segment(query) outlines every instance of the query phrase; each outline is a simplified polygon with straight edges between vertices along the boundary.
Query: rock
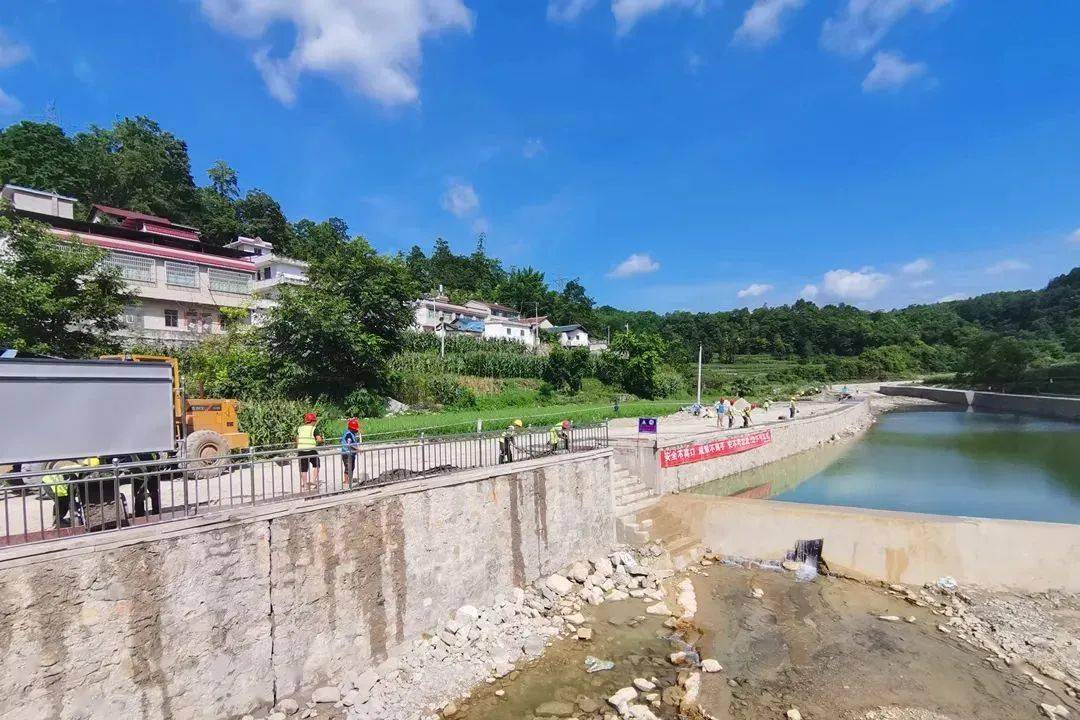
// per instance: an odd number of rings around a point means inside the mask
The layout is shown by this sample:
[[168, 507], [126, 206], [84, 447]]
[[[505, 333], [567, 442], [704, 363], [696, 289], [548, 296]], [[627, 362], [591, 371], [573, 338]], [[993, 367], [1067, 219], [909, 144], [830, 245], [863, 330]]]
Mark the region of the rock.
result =
[[641, 705], [629, 705], [627, 709], [627, 716], [633, 720], [660, 720], [647, 706]]
[[915, 623], [916, 621], [916, 617], [914, 616], [908, 616], [905, 618], [905, 622], [910, 623]]
[[587, 673], [592, 673], [614, 669], [614, 662], [607, 660], [603, 660], [590, 655], [586, 657], [584, 662]]
[[784, 570], [793, 572], [798, 569], [802, 564], [794, 560], [786, 560], [781, 563]]
[[458, 707], [452, 700], [443, 707], [441, 712], [442, 716], [447, 718], [452, 717], [458, 713]]
[[583, 641], [591, 641], [593, 636], [593, 630], [590, 628], [578, 628], [576, 635], [576, 639]]
[[610, 578], [614, 572], [614, 568], [612, 562], [606, 557], [604, 558], [598, 558], [591, 561], [595, 572], [603, 578]]
[[570, 566], [568, 573], [569, 577], [580, 583], [584, 583], [590, 574], [590, 568], [585, 562], [575, 562]]
[[627, 572], [634, 577], [644, 577], [649, 575], [650, 571], [646, 566], [636, 563], [627, 566]]
[[786, 716], [787, 720], [802, 720], [802, 716], [800, 712], [797, 708], [793, 708], [786, 711]]
[[683, 688], [684, 694], [680, 704], [680, 711], [684, 714], [689, 714], [697, 709], [696, 707], [700, 693], [701, 679], [700, 673], [694, 672], [685, 677], [681, 684]]
[[609, 601], [620, 601], [629, 598], [628, 593], [620, 590], [613, 590], [609, 591], [605, 597]]
[[592, 715], [600, 710], [600, 704], [595, 701], [592, 697], [586, 697], [585, 695], [581, 695], [574, 701], [585, 715]]
[[563, 617], [568, 622], [579, 626], [584, 624], [585, 620], [584, 616], [580, 613], [573, 613]]
[[722, 671], [723, 669], [720, 663], [714, 659], [706, 659], [702, 661], [701, 666], [702, 671], [709, 673], [714, 673]]
[[505, 697], [506, 693], [504, 689], [499, 689], [494, 692], [494, 696], [502, 698]]
[[573, 715], [575, 711], [575, 704], [561, 701], [549, 701], [535, 708], [534, 713], [541, 716], [568, 717]]
[[661, 699], [664, 704], [674, 706], [679, 706], [684, 694], [682, 688], [675, 686], [668, 686], [663, 689], [661, 695]]
[[684, 651], [677, 651], [670, 654], [668, 658], [672, 665], [680, 666], [689, 664], [690, 661], [688, 653]]
[[1069, 709], [1062, 705], [1051, 705], [1047, 703], [1041, 703], [1040, 708], [1045, 715], [1052, 720], [1057, 720], [1067, 718], [1071, 715]]
[[299, 712], [300, 706], [296, 700], [290, 698], [288, 699], [284, 699], [279, 702], [276, 707], [277, 710], [289, 716], [293, 715]]
[[756, 599], [760, 599], [764, 597], [764, 591], [760, 588], [754, 587], [751, 592], [750, 596]]
[[455, 612], [454, 620], [462, 626], [468, 626], [473, 624], [480, 619], [481, 612], [475, 607], [471, 605], [464, 605]]
[[311, 698], [314, 703], [336, 703], [340, 701], [341, 697], [338, 688], [334, 686], [325, 686], [317, 689], [313, 692]]
[[879, 615], [878, 618], [880, 620], [890, 622], [896, 622], [900, 620], [900, 617], [893, 615]]
[[267, 716], [267, 720], [286, 720], [286, 715], [281, 712], [272, 712]]
[[522, 588], [514, 587], [511, 591], [511, 599], [512, 603], [519, 606], [523, 604], [525, 600], [525, 592]]
[[646, 613], [653, 615], [671, 616], [672, 612], [665, 602], [660, 602], [646, 608]]
[[523, 644], [522, 649], [525, 655], [533, 658], [538, 657], [543, 654], [546, 644], [544, 638], [538, 635], [534, 635], [527, 638]]
[[637, 678], [633, 680], [633, 684], [636, 689], [642, 692], [650, 692], [656, 689], [656, 685], [648, 680], [643, 678]]
[[545, 583], [547, 588], [560, 597], [564, 596], [570, 592], [573, 586], [571, 582], [566, 578], [557, 574], [553, 574], [546, 579]]
[[624, 687], [608, 698], [607, 702], [618, 710], [621, 714], [625, 715], [628, 711], [628, 704], [637, 697], [637, 691], [632, 687]]

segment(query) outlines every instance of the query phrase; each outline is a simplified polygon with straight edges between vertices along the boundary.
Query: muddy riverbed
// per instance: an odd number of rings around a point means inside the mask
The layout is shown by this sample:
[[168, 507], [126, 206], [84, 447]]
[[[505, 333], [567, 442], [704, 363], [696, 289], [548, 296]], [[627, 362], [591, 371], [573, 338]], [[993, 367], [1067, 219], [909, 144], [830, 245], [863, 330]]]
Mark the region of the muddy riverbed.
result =
[[[705, 658], [716, 658], [724, 670], [702, 675], [700, 706], [707, 716], [720, 719], [783, 718], [794, 708], [806, 719], [889, 718], [915, 720], [995, 718], [1005, 719], [1046, 717], [1039, 704], [1072, 708], [1072, 717], [1080, 717], [1080, 706], [1060, 682], [1037, 684], [1025, 673], [1025, 663], [1009, 664], [962, 640], [960, 632], [943, 632], [938, 626], [949, 621], [940, 608], [920, 607], [885, 589], [838, 578], [820, 577], [812, 582], [797, 582], [792, 573], [716, 565], [691, 571], [698, 607], [693, 628], [681, 630]], [[478, 688], [457, 704], [454, 718], [462, 720], [515, 720], [561, 717], [599, 720], [617, 715], [606, 698], [641, 679], [656, 685], [656, 690], [637, 694], [659, 718], [677, 717], [678, 680], [690, 671], [670, 664], [672, 629], [664, 626], [664, 618], [645, 614], [646, 602], [627, 600], [584, 609], [592, 640], [558, 639], [539, 660], [504, 678]], [[1074, 653], [1080, 617], [1068, 609], [1057, 619], [1066, 624], [1052, 640]], [[614, 662], [613, 670], [586, 673], [587, 655]]]

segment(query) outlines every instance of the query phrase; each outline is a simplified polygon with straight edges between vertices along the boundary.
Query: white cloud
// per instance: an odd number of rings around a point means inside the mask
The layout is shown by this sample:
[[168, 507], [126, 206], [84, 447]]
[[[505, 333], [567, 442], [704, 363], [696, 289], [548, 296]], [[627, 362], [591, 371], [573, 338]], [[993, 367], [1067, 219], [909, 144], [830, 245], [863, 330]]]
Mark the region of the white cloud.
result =
[[918, 258], [902, 266], [902, 272], [911, 275], [917, 275], [922, 274], [931, 269], [932, 263], [928, 260], [924, 258]]
[[652, 259], [649, 254], [642, 254], [634, 253], [614, 268], [608, 274], [608, 278], [625, 278], [637, 275], [651, 273], [660, 269], [660, 264]]
[[941, 297], [936, 301], [940, 303], [945, 302], [949, 302], [967, 299], [970, 296], [967, 294], [957, 292], [959, 293], [954, 293]]
[[484, 217], [477, 217], [472, 223], [472, 229], [475, 234], [485, 234], [489, 233], [491, 228], [489, 220]]
[[1028, 263], [1013, 259], [1007, 259], [996, 263], [986, 268], [986, 273], [996, 275], [1012, 272], [1017, 272], [1027, 270], [1031, 267]]
[[546, 152], [546, 147], [542, 139], [538, 138], [528, 138], [523, 146], [522, 151], [523, 156], [527, 159], [532, 159]]
[[616, 31], [618, 35], [624, 35], [630, 32], [639, 21], [646, 16], [668, 8], [677, 8], [692, 9], [700, 12], [704, 10], [704, 0], [612, 0], [611, 9], [616, 21]]
[[452, 180], [449, 187], [441, 200], [441, 206], [447, 211], [460, 218], [466, 217], [474, 212], [479, 208], [480, 200], [473, 186], [466, 182], [459, 180]]
[[805, 0], [755, 0], [753, 4], [745, 14], [742, 23], [735, 33], [736, 40], [759, 45], [764, 45], [777, 38], [782, 32], [782, 19], [785, 12], [797, 10], [805, 4]]
[[595, 5], [596, 0], [549, 0], [547, 8], [547, 17], [550, 22], [571, 23], [575, 22], [578, 18]]
[[1075, 245], [1080, 245], [1080, 228], [1076, 228], [1068, 237], [1066, 241], [1067, 243]]
[[827, 49], [843, 54], [862, 55], [877, 45], [893, 26], [911, 12], [916, 10], [928, 15], [949, 5], [952, 0], [848, 0], [845, 9], [836, 17], [824, 22], [821, 39], [822, 43]]
[[819, 292], [818, 286], [814, 284], [806, 284], [800, 292], [799, 297], [808, 300], [812, 300], [818, 296]]
[[4, 31], [0, 28], [0, 69], [11, 67], [20, 63], [28, 57], [30, 53], [28, 47], [8, 37]]
[[920, 289], [924, 288], [929, 287], [935, 284], [934, 280], [925, 279], [923, 280], [912, 281], [909, 286], [915, 289]]
[[736, 295], [740, 298], [753, 297], [757, 297], [765, 294], [772, 290], [773, 286], [769, 284], [757, 283], [752, 283], [752, 284], [738, 291]]
[[888, 285], [890, 279], [887, 275], [875, 272], [869, 267], [854, 271], [840, 269], [832, 270], [825, 273], [823, 282], [826, 292], [842, 300], [867, 300], [873, 298]]
[[22, 104], [18, 99], [8, 94], [0, 87], [0, 114], [14, 114], [18, 112], [22, 109]]
[[925, 75], [927, 71], [927, 64], [918, 62], [907, 62], [900, 53], [882, 51], [875, 54], [873, 66], [863, 81], [862, 88], [864, 92], [871, 92], [898, 89], [912, 80]]
[[285, 104], [294, 104], [301, 75], [306, 72], [325, 73], [339, 78], [348, 88], [388, 105], [416, 102], [419, 96], [417, 81], [422, 55], [422, 41], [425, 37], [452, 30], [472, 31], [473, 16], [462, 0], [312, 0], [305, 2], [289, 0], [202, 0], [202, 10], [217, 28], [246, 38], [261, 39], [273, 24], [291, 23], [295, 30], [295, 43], [288, 56], [272, 57], [268, 47], [257, 49], [252, 58], [273, 96]]

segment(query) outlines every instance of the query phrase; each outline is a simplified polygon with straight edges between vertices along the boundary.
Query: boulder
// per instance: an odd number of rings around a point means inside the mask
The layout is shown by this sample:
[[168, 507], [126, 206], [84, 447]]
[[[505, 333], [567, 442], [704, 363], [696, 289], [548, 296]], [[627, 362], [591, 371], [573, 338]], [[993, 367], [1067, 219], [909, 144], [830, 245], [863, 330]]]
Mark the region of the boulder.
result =
[[673, 615], [670, 609], [665, 602], [660, 602], [646, 608], [646, 613], [651, 615], [668, 616]]
[[579, 626], [585, 624], [585, 619], [583, 615], [578, 612], [563, 616], [565, 617], [563, 618], [568, 622]]
[[627, 709], [627, 716], [633, 720], [660, 720], [646, 705], [629, 705]]
[[300, 707], [299, 703], [293, 699], [289, 698], [281, 700], [277, 705], [275, 709], [289, 716], [294, 715], [299, 711]]
[[577, 582], [581, 583], [585, 582], [590, 573], [589, 566], [583, 562], [576, 562], [571, 565], [568, 573], [569, 577]]
[[464, 605], [455, 612], [454, 619], [460, 626], [468, 626], [473, 624], [479, 620], [481, 613], [477, 608], [471, 605]]
[[787, 720], [802, 720], [802, 716], [800, 711], [796, 708], [792, 708], [786, 712], [786, 716]]
[[581, 628], [577, 630], [576, 637], [578, 640], [585, 641], [591, 641], [593, 636], [593, 630], [590, 628]]
[[607, 702], [618, 710], [620, 714], [625, 715], [628, 711], [628, 704], [637, 697], [637, 691], [632, 687], [624, 687], [608, 698]]
[[311, 698], [314, 703], [336, 703], [340, 701], [341, 697], [339, 689], [334, 686], [325, 686], [316, 689], [312, 694]]
[[573, 587], [572, 583], [566, 578], [557, 574], [553, 574], [546, 579], [546, 588], [551, 590], [555, 594], [560, 597], [567, 595]]
[[641, 692], [650, 692], [656, 689], [656, 685], [650, 681], [644, 678], [636, 678], [633, 682], [634, 687]]
[[611, 577], [614, 571], [614, 568], [612, 563], [607, 557], [593, 559], [591, 562], [596, 573], [603, 578]]
[[585, 696], [579, 696], [575, 701], [578, 707], [583, 713], [592, 714], [599, 712], [601, 708], [601, 704], [592, 698]]
[[702, 671], [709, 673], [714, 673], [722, 671], [723, 669], [720, 663], [714, 659], [706, 659], [702, 661], [701, 666]]

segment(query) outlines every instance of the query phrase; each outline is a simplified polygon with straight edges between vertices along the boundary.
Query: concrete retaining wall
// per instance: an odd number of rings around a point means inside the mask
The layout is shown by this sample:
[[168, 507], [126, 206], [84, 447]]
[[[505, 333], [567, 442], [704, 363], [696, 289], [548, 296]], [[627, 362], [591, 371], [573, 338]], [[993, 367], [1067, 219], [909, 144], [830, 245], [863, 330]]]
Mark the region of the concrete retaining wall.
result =
[[314, 501], [297, 501], [194, 520], [53, 544], [8, 549], [0, 552], [0, 698], [0, 720], [201, 718], [239, 715], [376, 662], [465, 603], [484, 604], [572, 561], [604, 551], [615, 541], [610, 449], [516, 464], [512, 475], [499, 468], [470, 471], [432, 481]]
[[904, 385], [885, 385], [880, 388], [881, 393], [887, 395], [916, 397], [983, 410], [1015, 413], [1068, 420], [1080, 420], [1080, 398], [1025, 395], [960, 390]]
[[676, 514], [707, 546], [722, 554], [762, 559], [782, 559], [799, 539], [824, 538], [824, 556], [831, 569], [852, 576], [897, 583], [922, 584], [949, 574], [961, 583], [992, 589], [1006, 589], [1032, 592], [1052, 589], [1080, 593], [1080, 573], [1075, 572], [1075, 559], [1080, 551], [1080, 525], [956, 517], [696, 495], [680, 495], [664, 498], [665, 508]]
[[[658, 495], [665, 495], [677, 490], [681, 491], [714, 480], [767, 464], [816, 447], [842, 431], [855, 427], [869, 426], [872, 411], [868, 401], [855, 403], [814, 416], [742, 430], [699, 434], [678, 438], [665, 439], [660, 442], [635, 439], [617, 440], [615, 444], [616, 460], [620, 466], [631, 471]], [[665, 449], [691, 443], [706, 443], [717, 439], [755, 432], [768, 427], [772, 432], [772, 441], [767, 445], [740, 453], [671, 468], [661, 468], [660, 454]]]

